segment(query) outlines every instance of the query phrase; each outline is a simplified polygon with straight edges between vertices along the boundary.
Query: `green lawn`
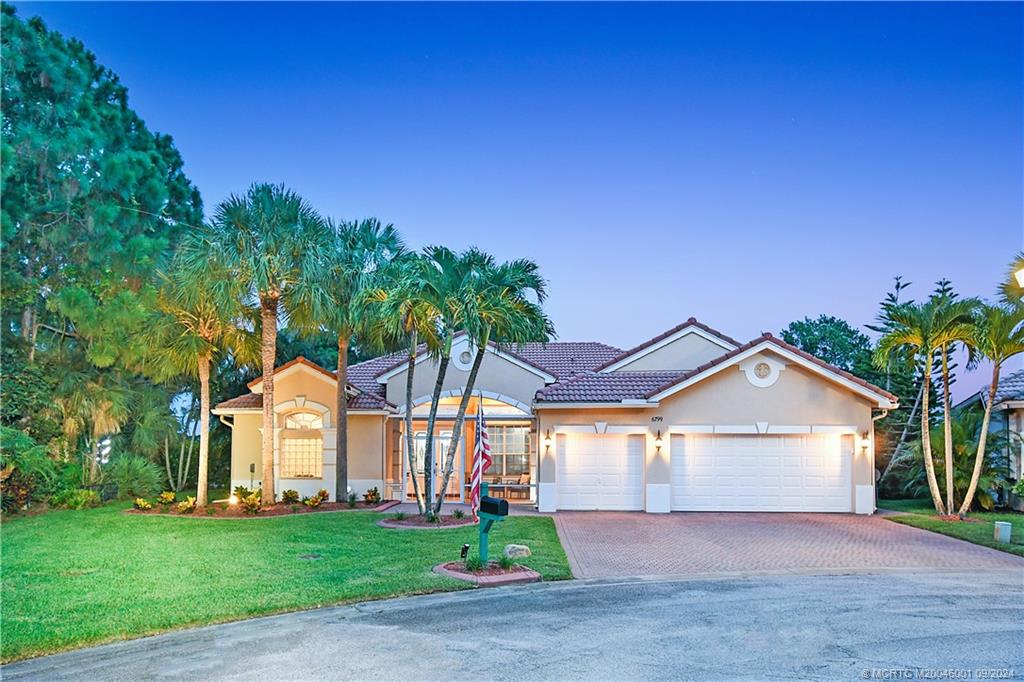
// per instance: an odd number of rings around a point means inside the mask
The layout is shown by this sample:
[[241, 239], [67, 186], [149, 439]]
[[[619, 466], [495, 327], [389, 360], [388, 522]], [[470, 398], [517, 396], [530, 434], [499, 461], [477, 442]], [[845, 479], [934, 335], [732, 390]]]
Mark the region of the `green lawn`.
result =
[[[979, 523], [940, 520], [936, 515], [930, 500], [878, 500], [878, 508], [908, 512], [904, 515], [887, 517], [889, 520], [942, 534], [977, 544], [1019, 555], [1024, 556], [1024, 513], [1016, 512], [973, 512], [968, 516]], [[994, 525], [995, 521], [1007, 521], [1013, 524], [1010, 544], [999, 544], [994, 541]]]
[[[177, 628], [344, 602], [464, 588], [468, 585], [431, 573], [433, 565], [458, 558], [462, 543], [477, 545], [476, 528], [422, 531], [385, 530], [374, 524], [385, 515], [369, 512], [326, 513], [244, 520], [123, 515], [124, 503], [91, 510], [54, 512], [4, 521], [2, 528], [2, 588], [3, 634], [0, 644], [0, 656], [4, 661]], [[522, 562], [539, 571], [547, 581], [572, 577], [551, 518], [519, 516], [495, 525], [490, 543], [494, 552], [510, 541], [529, 545], [534, 554]], [[299, 558], [311, 554], [321, 555], [315, 560]]]

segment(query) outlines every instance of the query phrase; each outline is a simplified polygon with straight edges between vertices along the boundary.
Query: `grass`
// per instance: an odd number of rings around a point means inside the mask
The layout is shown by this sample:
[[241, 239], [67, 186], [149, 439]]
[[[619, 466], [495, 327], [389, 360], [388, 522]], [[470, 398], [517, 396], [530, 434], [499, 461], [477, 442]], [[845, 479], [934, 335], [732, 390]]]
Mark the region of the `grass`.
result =
[[[938, 518], [930, 501], [916, 499], [912, 500], [879, 500], [878, 506], [883, 509], [906, 512], [904, 515], [887, 517], [891, 521], [938, 533], [977, 544], [1017, 555], [1024, 556], [1024, 513], [1016, 512], [973, 512], [967, 517], [977, 522], [946, 521]], [[995, 521], [1006, 521], [1012, 524], [1011, 544], [996, 543], [994, 539], [994, 525]]]
[[[467, 584], [431, 573], [433, 565], [458, 558], [462, 543], [478, 544], [476, 527], [423, 531], [391, 531], [374, 525], [384, 515], [371, 512], [322, 513], [249, 520], [161, 517], [123, 514], [126, 502], [83, 511], [56, 511], [31, 517], [9, 519], [3, 523], [2, 593], [3, 621], [0, 660], [9, 661], [107, 641], [137, 637], [167, 630], [339, 603], [466, 588]], [[490, 542], [494, 549], [512, 541], [530, 546], [534, 554], [522, 561], [548, 580], [572, 578], [551, 518], [518, 516], [495, 525]]]

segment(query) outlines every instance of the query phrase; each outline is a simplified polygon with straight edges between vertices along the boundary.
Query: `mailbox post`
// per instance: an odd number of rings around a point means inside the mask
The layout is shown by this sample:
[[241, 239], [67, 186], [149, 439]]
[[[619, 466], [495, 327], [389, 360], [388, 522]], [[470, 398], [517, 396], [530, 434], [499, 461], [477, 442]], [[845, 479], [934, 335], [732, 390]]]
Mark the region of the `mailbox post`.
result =
[[482, 493], [478, 515], [479, 519], [479, 553], [481, 562], [485, 568], [488, 564], [489, 546], [489, 533], [495, 521], [502, 521], [508, 516], [508, 504], [507, 500], [488, 496], [488, 484], [482, 484]]

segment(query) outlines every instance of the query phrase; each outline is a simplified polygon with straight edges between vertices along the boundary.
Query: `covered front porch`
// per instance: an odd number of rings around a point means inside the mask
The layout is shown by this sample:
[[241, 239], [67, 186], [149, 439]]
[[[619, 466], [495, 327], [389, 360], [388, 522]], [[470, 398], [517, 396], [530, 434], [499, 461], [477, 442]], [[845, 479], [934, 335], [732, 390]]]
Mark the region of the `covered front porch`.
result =
[[[472, 457], [482, 408], [490, 447], [492, 466], [483, 474], [483, 481], [489, 485], [490, 494], [508, 499], [510, 503], [536, 504], [537, 448], [536, 421], [528, 406], [507, 397], [483, 392], [482, 396], [474, 395], [470, 400], [460, 441], [455, 455], [452, 475], [445, 492], [445, 500], [455, 503], [467, 503], [470, 495]], [[428, 418], [431, 404], [429, 396], [412, 404], [414, 445], [412, 466], [406, 453], [405, 421], [402, 414], [391, 416], [393, 446], [390, 450], [388, 489], [393, 499], [414, 501], [413, 476], [422, 491], [425, 481], [424, 461], [428, 435]], [[447, 391], [440, 400], [432, 436], [434, 445], [434, 496], [440, 489], [461, 397], [460, 393]]]

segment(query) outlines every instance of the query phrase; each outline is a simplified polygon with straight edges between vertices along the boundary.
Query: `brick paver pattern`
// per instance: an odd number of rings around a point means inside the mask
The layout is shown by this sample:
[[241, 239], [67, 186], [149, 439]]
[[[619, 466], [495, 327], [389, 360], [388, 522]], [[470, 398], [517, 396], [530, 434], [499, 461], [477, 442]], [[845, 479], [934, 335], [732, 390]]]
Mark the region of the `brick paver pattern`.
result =
[[1024, 558], [895, 523], [878, 516], [859, 516], [844, 514], [780, 513], [677, 513], [658, 515], [635, 512], [557, 512], [554, 519], [577, 578], [625, 576], [696, 574], [754, 571], [913, 568], [1024, 569]]

